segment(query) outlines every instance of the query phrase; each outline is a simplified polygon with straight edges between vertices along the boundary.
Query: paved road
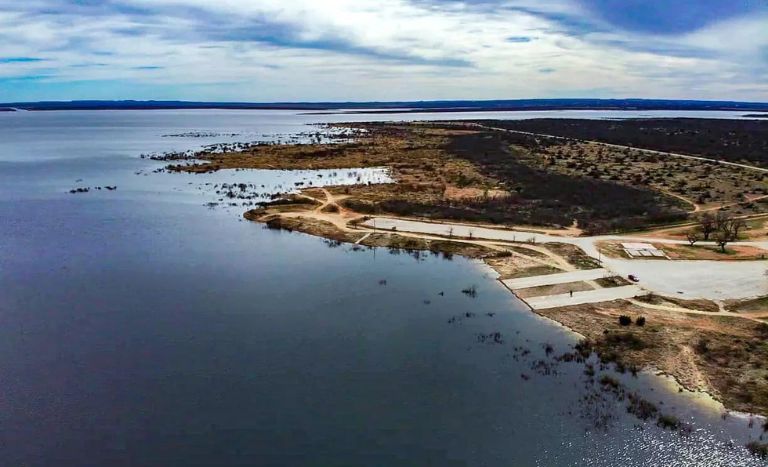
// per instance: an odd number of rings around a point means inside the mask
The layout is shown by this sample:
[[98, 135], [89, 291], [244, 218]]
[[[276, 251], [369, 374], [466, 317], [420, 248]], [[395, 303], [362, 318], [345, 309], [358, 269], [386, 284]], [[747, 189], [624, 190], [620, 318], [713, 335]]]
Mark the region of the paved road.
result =
[[588, 291], [574, 292], [573, 296], [566, 294], [537, 297], [529, 298], [525, 300], [532, 308], [536, 310], [591, 303], [597, 303], [611, 301], [621, 299], [627, 299], [648, 294], [649, 293], [637, 286], [630, 285], [621, 287], [605, 288]]
[[588, 281], [594, 280], [614, 275], [606, 269], [593, 269], [591, 270], [582, 270], [563, 273], [545, 275], [506, 280], [502, 281], [507, 287], [513, 290], [549, 285], [562, 284], [573, 282]]

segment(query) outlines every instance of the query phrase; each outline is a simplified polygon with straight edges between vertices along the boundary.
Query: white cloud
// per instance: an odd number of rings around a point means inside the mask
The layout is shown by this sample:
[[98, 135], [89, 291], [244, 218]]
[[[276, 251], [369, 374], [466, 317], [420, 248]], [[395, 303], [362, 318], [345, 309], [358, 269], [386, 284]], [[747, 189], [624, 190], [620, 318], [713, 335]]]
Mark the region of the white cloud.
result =
[[[605, 96], [768, 100], [768, 88], [754, 73], [768, 62], [768, 19], [763, 17], [729, 20], [686, 35], [662, 37], [615, 31], [567, 0], [548, 2], [545, 8], [530, 0], [503, 2], [499, 6], [410, 0], [280, 0], [128, 0], [108, 3], [92, 10], [85, 6], [52, 8], [45, 0], [23, 3], [0, 2], [0, 57], [37, 57], [45, 61], [0, 65], [0, 77], [50, 75], [41, 85], [78, 80], [114, 80], [179, 87], [208, 84], [202, 99], [271, 100], [335, 100], [539, 97], [598, 94]], [[596, 28], [573, 31], [574, 25], [558, 18], [568, 18]]]

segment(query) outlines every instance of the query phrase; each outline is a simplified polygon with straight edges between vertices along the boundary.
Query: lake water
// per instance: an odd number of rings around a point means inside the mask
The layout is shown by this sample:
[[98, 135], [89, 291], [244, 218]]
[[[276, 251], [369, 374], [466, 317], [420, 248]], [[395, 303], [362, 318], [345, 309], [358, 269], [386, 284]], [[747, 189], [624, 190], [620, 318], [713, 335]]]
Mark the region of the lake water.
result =
[[[608, 368], [597, 375], [610, 374], [692, 427], [690, 435], [665, 430], [626, 413], [626, 404], [589, 383], [582, 364], [558, 362], [552, 357], [569, 351], [577, 339], [560, 326], [531, 314], [507, 292], [481, 262], [377, 249], [359, 249], [296, 233], [275, 232], [242, 220], [243, 202], [218, 195], [222, 183], [248, 183], [254, 192], [266, 194], [294, 189], [297, 183], [349, 183], [387, 180], [386, 171], [357, 169], [317, 172], [228, 171], [200, 176], [153, 172], [165, 164], [138, 157], [143, 153], [193, 149], [209, 143], [281, 138], [308, 130], [311, 122], [381, 119], [386, 116], [309, 116], [285, 111], [102, 111], [0, 114], [0, 465], [50, 466], [329, 465], [497, 466], [644, 465], [763, 465], [740, 446], [761, 434], [760, 422], [750, 429], [746, 417], [727, 416], [703, 396], [678, 392], [673, 382], [651, 375], [616, 375]], [[118, 190], [70, 194], [70, 188], [116, 185]], [[193, 132], [218, 133], [204, 138], [163, 136]], [[473, 284], [480, 293], [473, 299], [460, 291]], [[435, 118], [420, 114], [385, 118]]]

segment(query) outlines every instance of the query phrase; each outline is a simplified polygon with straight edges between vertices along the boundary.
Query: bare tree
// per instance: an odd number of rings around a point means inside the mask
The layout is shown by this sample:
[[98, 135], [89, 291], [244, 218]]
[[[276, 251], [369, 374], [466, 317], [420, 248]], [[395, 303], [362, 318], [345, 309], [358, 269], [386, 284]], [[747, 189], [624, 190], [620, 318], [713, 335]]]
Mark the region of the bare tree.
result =
[[725, 253], [725, 248], [727, 244], [731, 241], [731, 237], [727, 231], [719, 230], [714, 233], [714, 237], [713, 239], [721, 249], [722, 252]]
[[746, 223], [743, 219], [739, 218], [740, 219], [733, 219], [731, 228], [733, 235], [733, 241], [738, 241], [740, 232], [747, 227]]
[[694, 246], [696, 242], [698, 242], [700, 239], [699, 231], [696, 229], [690, 229], [686, 234], [687, 241], [689, 242], [690, 246]]
[[720, 247], [723, 253], [725, 250], [726, 243], [737, 241], [739, 237], [739, 233], [746, 227], [746, 222], [742, 219], [733, 217], [733, 216], [721, 211], [717, 215], [715, 219], [715, 223], [717, 227], [714, 240]]
[[703, 240], [708, 241], [711, 234], [717, 230], [716, 218], [709, 212], [705, 212], [699, 219], [699, 227], [703, 236]]

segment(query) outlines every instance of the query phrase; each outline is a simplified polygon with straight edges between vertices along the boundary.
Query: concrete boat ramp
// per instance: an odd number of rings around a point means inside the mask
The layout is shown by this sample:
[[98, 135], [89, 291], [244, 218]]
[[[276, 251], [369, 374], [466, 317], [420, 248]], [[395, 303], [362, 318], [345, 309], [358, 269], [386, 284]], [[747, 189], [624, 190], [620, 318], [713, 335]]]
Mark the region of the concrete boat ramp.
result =
[[587, 291], [574, 292], [572, 297], [570, 294], [563, 294], [529, 298], [524, 300], [532, 309], [536, 310], [569, 306], [593, 303], [599, 303], [622, 299], [628, 299], [648, 294], [642, 288], [632, 285], [618, 287], [604, 288]]
[[502, 281], [507, 287], [514, 290], [541, 286], [583, 281], [589, 281], [607, 277], [611, 277], [616, 275], [605, 269], [591, 269], [589, 270], [582, 270], [553, 274], [528, 277], [516, 279], [511, 279]]
[[[643, 289], [635, 285], [605, 288], [562, 294], [534, 297], [523, 299], [533, 310], [603, 302], [631, 298], [647, 294]], [[612, 272], [606, 269], [591, 269], [514, 279], [505, 280], [501, 282], [514, 293], [528, 288], [552, 285], [592, 281], [602, 278], [615, 276]]]

